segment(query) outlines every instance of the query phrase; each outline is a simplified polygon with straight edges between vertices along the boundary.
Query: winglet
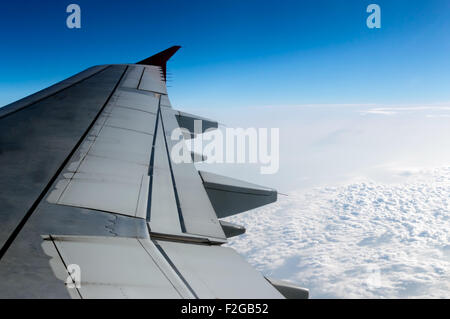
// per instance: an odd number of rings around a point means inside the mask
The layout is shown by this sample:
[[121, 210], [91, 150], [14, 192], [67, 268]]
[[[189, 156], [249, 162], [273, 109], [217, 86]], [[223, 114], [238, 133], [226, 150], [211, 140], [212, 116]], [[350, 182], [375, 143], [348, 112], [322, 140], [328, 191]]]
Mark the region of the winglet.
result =
[[164, 79], [165, 82], [166, 80], [166, 62], [182, 47], [180, 46], [173, 46], [169, 48], [156, 54], [137, 63], [138, 64], [145, 65], [149, 65], [160, 66], [162, 70]]

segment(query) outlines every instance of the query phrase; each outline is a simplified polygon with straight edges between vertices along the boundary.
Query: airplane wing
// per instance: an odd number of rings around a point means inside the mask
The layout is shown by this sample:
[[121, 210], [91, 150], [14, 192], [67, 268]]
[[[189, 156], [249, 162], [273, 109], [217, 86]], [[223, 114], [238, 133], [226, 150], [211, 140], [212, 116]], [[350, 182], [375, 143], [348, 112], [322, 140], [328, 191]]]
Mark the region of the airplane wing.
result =
[[232, 249], [222, 246], [228, 238], [246, 232], [243, 227], [219, 219], [276, 201], [277, 191], [206, 172], [197, 171], [193, 162], [176, 162], [170, 155], [175, 143], [170, 137], [174, 129], [183, 128], [189, 132], [184, 138], [194, 137], [194, 121], [202, 121], [204, 128], [217, 128], [217, 122], [175, 110], [169, 101], [166, 85], [166, 62], [180, 48], [175, 46], [135, 64], [104, 65], [91, 68], [53, 86], [0, 109], [0, 298], [264, 298], [307, 297], [307, 291], [281, 282], [265, 278]]

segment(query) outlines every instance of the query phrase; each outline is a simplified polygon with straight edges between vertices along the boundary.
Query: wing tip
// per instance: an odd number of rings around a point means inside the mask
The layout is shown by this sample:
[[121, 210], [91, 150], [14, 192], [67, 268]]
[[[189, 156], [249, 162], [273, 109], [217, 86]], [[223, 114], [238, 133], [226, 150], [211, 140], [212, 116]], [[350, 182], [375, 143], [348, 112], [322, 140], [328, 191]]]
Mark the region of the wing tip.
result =
[[153, 55], [143, 60], [136, 63], [136, 64], [145, 65], [150, 65], [157, 66], [161, 67], [163, 79], [163, 81], [166, 81], [167, 76], [166, 71], [167, 69], [166, 64], [169, 59], [182, 47], [180, 46], [176, 45]]
[[164, 66], [167, 61], [182, 47], [178, 45], [176, 45], [153, 55], [143, 60], [136, 63], [136, 64], [147, 65]]

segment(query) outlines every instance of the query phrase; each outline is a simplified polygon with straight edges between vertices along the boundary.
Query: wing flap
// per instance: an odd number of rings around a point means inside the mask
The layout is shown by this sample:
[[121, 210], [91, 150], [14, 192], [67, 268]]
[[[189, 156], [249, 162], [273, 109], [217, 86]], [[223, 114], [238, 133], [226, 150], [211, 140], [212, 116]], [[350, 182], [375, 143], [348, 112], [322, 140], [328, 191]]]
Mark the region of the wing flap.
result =
[[[170, 158], [173, 177], [176, 191], [182, 215], [181, 225], [183, 232], [190, 234], [215, 238], [224, 241], [226, 237], [225, 236], [212, 206], [209, 200], [201, 179], [192, 161], [186, 162], [177, 162]], [[176, 113], [171, 109], [161, 108], [163, 127], [167, 144], [169, 150], [172, 150], [176, 142], [171, 139], [172, 131], [179, 127], [175, 117]], [[181, 143], [182, 147], [187, 146]], [[185, 152], [189, 153], [185, 148]]]
[[153, 166], [151, 170], [152, 178], [151, 198], [148, 218], [151, 231], [156, 233], [177, 234], [181, 234], [182, 232], [180, 217], [176, 199], [171, 170], [162, 127], [161, 123], [159, 121], [154, 149], [154, 155]]
[[[72, 273], [72, 284], [78, 284], [78, 287], [68, 288], [70, 290], [77, 290], [81, 298], [106, 298], [110, 299], [125, 298], [193, 298], [192, 294], [186, 288], [169, 264], [160, 256], [158, 251], [150, 240], [130, 238], [93, 237], [73, 236], [52, 236], [43, 243], [48, 247], [44, 248], [53, 258], [52, 266], [56, 274], [64, 274], [58, 279], [66, 281], [68, 274], [63, 271], [66, 265], [76, 265], [80, 271], [78, 279], [76, 273]], [[52, 244], [56, 250], [52, 251]]]
[[260, 273], [255, 270], [238, 254], [233, 249], [219, 246], [202, 245], [164, 241], [157, 241], [157, 246], [160, 246], [164, 253], [181, 275], [187, 282], [198, 298], [213, 298], [226, 299], [233, 298], [240, 299], [259, 298], [263, 299], [268, 298], [283, 298], [281, 294], [268, 283]]
[[67, 282], [68, 275], [66, 265], [78, 266], [79, 276], [73, 273], [69, 281], [79, 287], [68, 288], [70, 292], [76, 289], [81, 298], [218, 298], [222, 299], [233, 298], [284, 298], [260, 273], [255, 270], [239, 255], [233, 250], [225, 247], [145, 239], [129, 238], [74, 236], [57, 236], [51, 235], [43, 242], [44, 250], [52, 259], [51, 263], [53, 270], [60, 280]]

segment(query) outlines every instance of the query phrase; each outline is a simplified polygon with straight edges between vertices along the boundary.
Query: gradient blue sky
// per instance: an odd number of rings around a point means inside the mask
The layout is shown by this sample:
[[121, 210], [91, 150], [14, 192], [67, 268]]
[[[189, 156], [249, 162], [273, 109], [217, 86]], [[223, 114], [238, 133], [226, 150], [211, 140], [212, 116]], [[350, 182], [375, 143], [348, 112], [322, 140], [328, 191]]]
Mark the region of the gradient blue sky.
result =
[[[0, 12], [1, 47], [0, 56], [0, 106], [37, 91], [95, 64], [135, 62], [176, 43], [184, 47], [170, 62], [169, 69], [173, 74], [170, 93], [174, 102], [189, 106], [213, 107], [314, 104], [331, 103], [415, 104], [450, 103], [450, 2], [446, 0], [422, 1], [365, 1], [361, 0], [331, 1], [233, 1], [105, 1], [81, 0], [49, 2], [16, 0], [3, 3]], [[71, 3], [78, 3], [82, 10], [82, 30], [67, 29], [65, 7]], [[371, 3], [380, 4], [382, 12], [382, 29], [371, 29], [366, 28], [366, 6]]]

